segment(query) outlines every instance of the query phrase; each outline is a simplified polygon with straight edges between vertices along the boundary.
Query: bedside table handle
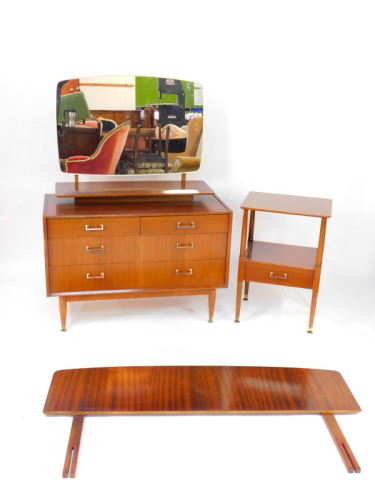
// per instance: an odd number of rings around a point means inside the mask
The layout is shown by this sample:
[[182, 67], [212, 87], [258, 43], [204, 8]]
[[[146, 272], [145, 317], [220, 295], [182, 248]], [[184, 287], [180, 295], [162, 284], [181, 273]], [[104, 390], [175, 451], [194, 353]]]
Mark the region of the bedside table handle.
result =
[[86, 245], [86, 252], [104, 252], [104, 245], [100, 245], [99, 247], [91, 247], [88, 245]]
[[179, 249], [193, 249], [194, 247], [194, 242], [189, 242], [188, 244], [184, 244], [177, 242], [176, 243], [176, 248]]
[[87, 279], [104, 279], [104, 272], [102, 272], [98, 275], [91, 275], [91, 273], [87, 273], [86, 276]]
[[96, 227], [92, 227], [88, 224], [85, 225], [85, 230], [88, 231], [100, 231], [104, 230], [104, 224], [100, 224], [100, 225]]
[[270, 272], [270, 273], [269, 277], [275, 279], [281, 279], [286, 280], [288, 277], [287, 273], [285, 273], [281, 276], [278, 276], [273, 273], [275, 272]]
[[180, 222], [177, 222], [176, 227], [179, 229], [194, 229], [195, 227], [195, 222], [191, 221], [190, 224], [184, 224]]
[[179, 276], [190, 275], [194, 274], [193, 273], [193, 271], [190, 267], [187, 272], [183, 272], [178, 269], [175, 270], [175, 274]]

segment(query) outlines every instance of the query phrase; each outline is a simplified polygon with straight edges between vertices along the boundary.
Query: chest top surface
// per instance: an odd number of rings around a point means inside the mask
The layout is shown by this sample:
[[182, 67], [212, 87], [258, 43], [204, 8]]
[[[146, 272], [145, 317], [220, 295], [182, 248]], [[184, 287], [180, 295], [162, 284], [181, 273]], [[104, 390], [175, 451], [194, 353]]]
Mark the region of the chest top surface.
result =
[[69, 198], [57, 197], [52, 194], [45, 194], [44, 216], [52, 218], [96, 217], [95, 216], [121, 217], [144, 216], [167, 215], [199, 214], [203, 215], [208, 214], [226, 214], [230, 211], [222, 201], [215, 195], [195, 196], [192, 201], [156, 201], [150, 202], [146, 201], [132, 202], [96, 203], [76, 204], [73, 198]]

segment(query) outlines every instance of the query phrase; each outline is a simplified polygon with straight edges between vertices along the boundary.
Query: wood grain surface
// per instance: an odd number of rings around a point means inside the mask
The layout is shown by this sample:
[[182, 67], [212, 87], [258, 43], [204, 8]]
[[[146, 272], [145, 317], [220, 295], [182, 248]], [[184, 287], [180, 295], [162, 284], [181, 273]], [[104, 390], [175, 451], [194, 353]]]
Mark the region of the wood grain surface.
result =
[[360, 411], [360, 407], [340, 374], [336, 371], [294, 368], [211, 366], [151, 366], [147, 367], [120, 367], [75, 369], [58, 371], [54, 374], [43, 412], [52, 415], [129, 414], [205, 414], [258, 413], [354, 413]]
[[307, 216], [328, 218], [331, 217], [332, 211], [332, 200], [328, 199], [279, 194], [255, 192], [250, 192], [242, 204], [241, 208], [249, 210], [280, 213]]

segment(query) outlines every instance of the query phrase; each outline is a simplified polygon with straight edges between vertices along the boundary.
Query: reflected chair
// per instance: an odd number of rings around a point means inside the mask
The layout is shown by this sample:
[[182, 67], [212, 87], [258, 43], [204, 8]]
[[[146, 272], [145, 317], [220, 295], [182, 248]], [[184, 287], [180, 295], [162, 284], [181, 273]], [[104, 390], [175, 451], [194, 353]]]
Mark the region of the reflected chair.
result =
[[186, 144], [185, 151], [180, 153], [170, 153], [168, 157], [169, 165], [170, 168], [173, 168], [175, 157], [196, 157], [199, 145], [203, 130], [203, 117], [194, 117], [189, 121], [188, 126], [188, 131], [187, 140]]
[[168, 158], [169, 136], [169, 126], [166, 131], [166, 137], [164, 141], [164, 152], [162, 149], [162, 143], [160, 127], [159, 128], [157, 148], [155, 152], [152, 148], [155, 147], [155, 129], [148, 129], [138, 126], [135, 134], [133, 151], [127, 150], [124, 155], [128, 174], [147, 174], [168, 173]]
[[104, 136], [94, 153], [90, 156], [74, 156], [65, 160], [65, 171], [69, 173], [82, 174], [114, 174], [124, 148], [130, 128], [130, 123], [124, 123], [113, 129]]
[[198, 146], [196, 156], [183, 156], [179, 155], [174, 157], [172, 169], [170, 169], [170, 173], [179, 173], [190, 172], [198, 170], [200, 167], [201, 160], [202, 140], [203, 135], [201, 134], [200, 140]]

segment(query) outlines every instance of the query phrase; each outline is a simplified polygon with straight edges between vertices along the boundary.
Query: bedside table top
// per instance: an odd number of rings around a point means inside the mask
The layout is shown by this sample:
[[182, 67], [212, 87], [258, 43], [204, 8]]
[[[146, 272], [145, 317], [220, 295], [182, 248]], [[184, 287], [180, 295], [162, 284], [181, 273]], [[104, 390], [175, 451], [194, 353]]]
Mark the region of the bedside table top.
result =
[[243, 209], [279, 213], [307, 216], [315, 217], [328, 218], [332, 216], [332, 200], [328, 199], [308, 197], [268, 193], [256, 192], [250, 192], [240, 207]]

